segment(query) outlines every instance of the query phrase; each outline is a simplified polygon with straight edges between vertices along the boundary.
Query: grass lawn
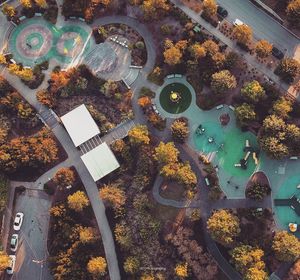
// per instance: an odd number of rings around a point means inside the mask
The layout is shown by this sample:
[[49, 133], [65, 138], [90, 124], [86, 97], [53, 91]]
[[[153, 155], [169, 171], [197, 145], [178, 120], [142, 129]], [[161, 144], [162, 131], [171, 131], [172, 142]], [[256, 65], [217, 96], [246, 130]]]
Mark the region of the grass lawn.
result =
[[[192, 97], [190, 90], [184, 85], [179, 83], [171, 83], [164, 87], [160, 94], [159, 100], [161, 105], [163, 109], [169, 113], [176, 114], [182, 113], [183, 112], [188, 109], [191, 103]], [[179, 94], [180, 95], [180, 99], [176, 102], [171, 101], [170, 97], [171, 93], [171, 92], [175, 92]]]

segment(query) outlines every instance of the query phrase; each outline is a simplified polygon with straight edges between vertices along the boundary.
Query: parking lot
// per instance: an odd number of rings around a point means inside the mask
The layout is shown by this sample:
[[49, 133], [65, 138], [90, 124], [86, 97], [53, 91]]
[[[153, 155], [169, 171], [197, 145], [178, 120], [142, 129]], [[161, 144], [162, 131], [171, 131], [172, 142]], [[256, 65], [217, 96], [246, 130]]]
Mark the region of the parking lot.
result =
[[50, 197], [41, 190], [27, 189], [22, 193], [17, 195], [13, 216], [13, 218], [18, 211], [24, 213], [24, 219], [20, 231], [13, 230], [13, 220], [10, 229], [10, 233], [8, 241], [9, 243], [12, 233], [19, 233], [19, 242], [17, 250], [15, 253], [10, 250], [10, 243], [7, 247], [7, 252], [9, 255], [14, 254], [16, 255], [16, 261], [13, 276], [6, 275], [5, 279], [19, 279], [26, 280], [53, 279], [49, 273], [47, 259], [48, 254], [47, 251], [47, 235], [49, 219], [49, 215], [48, 213], [51, 203]]

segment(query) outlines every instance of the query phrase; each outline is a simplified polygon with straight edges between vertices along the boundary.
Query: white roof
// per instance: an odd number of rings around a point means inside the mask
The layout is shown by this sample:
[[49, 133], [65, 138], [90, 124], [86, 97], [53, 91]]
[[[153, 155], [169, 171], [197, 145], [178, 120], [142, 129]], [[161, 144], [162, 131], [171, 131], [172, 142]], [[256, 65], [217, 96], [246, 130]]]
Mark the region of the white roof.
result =
[[110, 173], [116, 169], [120, 166], [112, 151], [110, 149], [108, 145], [105, 142], [93, 149], [87, 153], [81, 156], [81, 158], [88, 170], [95, 182], [96, 181], [97, 181], [103, 177]]
[[99, 129], [88, 110], [84, 104], [83, 104], [69, 112], [60, 118], [72, 140], [75, 146], [77, 147], [100, 133]]

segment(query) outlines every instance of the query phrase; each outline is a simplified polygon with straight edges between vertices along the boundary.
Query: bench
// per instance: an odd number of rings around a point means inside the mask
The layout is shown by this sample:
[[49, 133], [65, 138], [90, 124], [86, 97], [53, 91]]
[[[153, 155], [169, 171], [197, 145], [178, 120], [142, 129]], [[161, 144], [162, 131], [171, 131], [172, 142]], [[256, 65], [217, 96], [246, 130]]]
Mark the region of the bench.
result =
[[233, 111], [235, 111], [235, 108], [231, 105], [229, 105], [229, 108]]
[[225, 106], [223, 105], [219, 105], [215, 108], [218, 110], [223, 108]]

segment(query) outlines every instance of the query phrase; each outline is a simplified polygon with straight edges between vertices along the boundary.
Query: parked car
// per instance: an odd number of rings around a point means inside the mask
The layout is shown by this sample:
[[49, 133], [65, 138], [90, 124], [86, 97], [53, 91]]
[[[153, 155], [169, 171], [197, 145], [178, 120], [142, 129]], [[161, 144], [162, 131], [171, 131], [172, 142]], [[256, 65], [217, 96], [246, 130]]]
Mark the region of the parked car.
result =
[[12, 275], [14, 271], [16, 259], [16, 256], [14, 255], [9, 255], [10, 261], [9, 266], [6, 270], [7, 272], [7, 274]]
[[244, 24], [241, 20], [237, 19], [235, 19], [233, 23], [234, 26], [244, 25]]
[[11, 238], [10, 245], [11, 251], [16, 252], [18, 245], [18, 234], [13, 234]]
[[217, 14], [224, 18], [226, 18], [228, 15], [228, 11], [224, 8], [218, 5], [217, 8]]
[[284, 55], [282, 51], [281, 51], [277, 48], [273, 46], [272, 51], [272, 55], [277, 58], [281, 60], [282, 59], [284, 58]]
[[13, 226], [14, 230], [19, 231], [22, 225], [23, 221], [24, 214], [22, 212], [18, 212], [15, 217], [14, 224]]

